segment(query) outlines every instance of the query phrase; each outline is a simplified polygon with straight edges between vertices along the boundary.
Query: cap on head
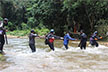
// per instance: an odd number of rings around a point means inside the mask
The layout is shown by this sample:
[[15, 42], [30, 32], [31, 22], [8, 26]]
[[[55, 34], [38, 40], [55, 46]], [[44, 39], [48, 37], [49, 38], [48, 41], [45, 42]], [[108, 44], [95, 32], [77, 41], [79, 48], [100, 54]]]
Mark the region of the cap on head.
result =
[[54, 31], [54, 29], [51, 29], [50, 32], [53, 33]]
[[97, 34], [99, 32], [95, 31], [94, 34]]
[[35, 32], [32, 28], [31, 33], [34, 32]]
[[8, 19], [6, 18], [4, 18], [4, 21], [8, 21]]
[[83, 30], [79, 31], [82, 33], [85, 31]]
[[69, 31], [66, 33], [71, 34], [71, 32]]

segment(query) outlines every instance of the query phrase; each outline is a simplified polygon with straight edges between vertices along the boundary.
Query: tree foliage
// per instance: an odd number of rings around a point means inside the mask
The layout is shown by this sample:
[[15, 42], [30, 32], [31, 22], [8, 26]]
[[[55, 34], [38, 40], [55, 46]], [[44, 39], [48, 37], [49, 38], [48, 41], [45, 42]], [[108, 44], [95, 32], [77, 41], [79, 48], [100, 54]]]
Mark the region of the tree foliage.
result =
[[49, 29], [54, 28], [57, 34], [62, 35], [64, 31], [74, 31], [74, 28], [77, 24], [77, 28], [78, 30], [83, 29], [89, 34], [95, 30], [95, 25], [101, 25], [108, 24], [108, 1], [102, 0], [1, 0], [0, 3], [0, 16], [4, 18], [5, 17], [7, 17], [12, 23], [9, 24], [9, 29], [11, 30], [20, 29], [24, 29], [37, 28], [35, 27], [41, 28], [45, 27]]

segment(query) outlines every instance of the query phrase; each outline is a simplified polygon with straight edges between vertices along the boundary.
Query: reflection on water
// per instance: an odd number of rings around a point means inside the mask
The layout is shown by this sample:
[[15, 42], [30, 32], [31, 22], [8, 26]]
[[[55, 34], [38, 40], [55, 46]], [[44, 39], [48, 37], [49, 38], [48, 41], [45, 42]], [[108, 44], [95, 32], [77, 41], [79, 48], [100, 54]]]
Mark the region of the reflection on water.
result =
[[0, 72], [61, 72], [59, 71], [64, 72], [108, 72], [108, 47], [101, 45], [97, 48], [92, 47], [88, 46], [86, 50], [80, 50], [79, 46], [78, 48], [77, 46], [79, 42], [77, 41], [70, 41], [69, 48], [70, 49], [66, 50], [65, 49], [62, 43], [62, 40], [56, 40], [55, 43], [55, 51], [51, 51], [48, 46], [45, 45], [43, 39], [36, 39], [36, 43], [37, 51], [36, 53], [31, 53], [31, 51], [28, 45], [28, 39], [20, 39], [12, 38], [14, 39], [9, 39], [9, 45], [6, 45], [5, 48], [6, 55], [5, 55], [7, 58], [7, 62], [11, 62], [10, 63], [6, 63], [5, 61], [4, 65], [8, 64], [9, 65], [4, 68], [3, 68], [4, 66], [0, 64], [1, 68], [2, 68]]

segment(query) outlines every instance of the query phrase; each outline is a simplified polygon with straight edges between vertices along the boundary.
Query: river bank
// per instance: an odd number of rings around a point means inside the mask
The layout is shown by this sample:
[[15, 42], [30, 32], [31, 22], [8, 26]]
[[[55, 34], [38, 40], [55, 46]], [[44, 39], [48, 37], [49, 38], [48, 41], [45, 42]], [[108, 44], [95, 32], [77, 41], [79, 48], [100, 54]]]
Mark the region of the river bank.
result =
[[108, 42], [99, 42], [99, 43], [108, 47]]
[[11, 35], [7, 35], [8, 38], [28, 38], [28, 36], [17, 36]]

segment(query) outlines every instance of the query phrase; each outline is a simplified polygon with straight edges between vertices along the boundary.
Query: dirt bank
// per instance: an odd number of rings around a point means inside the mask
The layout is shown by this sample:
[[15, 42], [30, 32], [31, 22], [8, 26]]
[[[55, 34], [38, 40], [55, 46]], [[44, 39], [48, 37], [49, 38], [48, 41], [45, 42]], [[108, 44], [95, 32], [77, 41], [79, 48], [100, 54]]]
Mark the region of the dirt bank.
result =
[[17, 36], [7, 35], [8, 38], [27, 38], [27, 36]]
[[103, 45], [108, 46], [108, 42], [98, 42]]

